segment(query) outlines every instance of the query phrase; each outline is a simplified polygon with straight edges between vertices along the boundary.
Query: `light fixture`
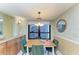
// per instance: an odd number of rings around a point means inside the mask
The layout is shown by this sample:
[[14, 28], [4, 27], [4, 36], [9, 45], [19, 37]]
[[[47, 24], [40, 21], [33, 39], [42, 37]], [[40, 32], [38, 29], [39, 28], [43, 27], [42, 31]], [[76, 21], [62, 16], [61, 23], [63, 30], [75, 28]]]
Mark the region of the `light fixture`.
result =
[[22, 17], [17, 16], [16, 18], [16, 22], [17, 24], [21, 24], [22, 22]]
[[0, 22], [4, 21], [2, 20], [4, 19], [0, 19]]
[[45, 25], [41, 23], [41, 19], [42, 20], [40, 16], [41, 12], [38, 12], [38, 16], [40, 17], [36, 18], [37, 22], [35, 25], [37, 26], [41, 26]]
[[17, 23], [20, 24], [21, 24], [21, 20], [19, 19]]

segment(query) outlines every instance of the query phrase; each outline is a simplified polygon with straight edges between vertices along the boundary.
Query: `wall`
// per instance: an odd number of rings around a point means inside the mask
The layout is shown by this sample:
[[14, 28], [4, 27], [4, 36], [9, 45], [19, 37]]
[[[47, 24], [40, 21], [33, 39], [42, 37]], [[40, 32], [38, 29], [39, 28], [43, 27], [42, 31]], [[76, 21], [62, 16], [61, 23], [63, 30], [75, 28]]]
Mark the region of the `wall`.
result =
[[[61, 39], [63, 37], [67, 38], [68, 40], [64, 40], [63, 39], [59, 41], [63, 43], [61, 43], [62, 45], [61, 44], [59, 48], [61, 52], [63, 52], [64, 54], [77, 54], [77, 52], [78, 52], [79, 55], [79, 51], [77, 50], [77, 51], [74, 50], [79, 49], [79, 45], [76, 44], [76, 43], [73, 44], [72, 42], [78, 42], [79, 43], [79, 26], [78, 26], [79, 25], [79, 4], [76, 5], [68, 10], [64, 13], [58, 19], [56, 19], [52, 22], [52, 28], [53, 28], [52, 34], [53, 33], [53, 36], [61, 36]], [[67, 27], [66, 27], [66, 30], [63, 33], [60, 33], [57, 31], [57, 29], [56, 29], [56, 23], [59, 19], [65, 19], [67, 23]], [[73, 51], [68, 51], [67, 50], [65, 51], [64, 49], [69, 49]], [[69, 40], [71, 40], [70, 42]], [[71, 42], [71, 41], [73, 41]], [[64, 45], [62, 46], [62, 45]], [[67, 48], [68, 47], [68, 48]]]
[[[0, 12], [0, 17], [3, 18], [4, 21], [3, 21], [3, 35], [5, 39], [7, 38], [9, 39], [9, 38], [18, 37], [18, 35], [21, 35], [22, 36], [22, 35], [26, 35], [26, 39], [28, 39], [28, 22], [26, 21], [26, 19], [23, 19], [21, 24], [17, 24], [16, 21], [15, 17], [8, 15], [7, 14]], [[0, 38], [2, 38], [1, 36]], [[26, 35], [27, 34], [27, 35]]]
[[26, 32], [26, 21], [27, 20], [23, 19], [20, 24], [16, 23], [16, 18], [15, 21], [14, 25], [15, 27], [14, 28], [16, 32], [13, 32], [17, 34], [16, 35], [22, 34], [26, 34], [25, 30]]
[[14, 34], [12, 34], [13, 30], [12, 32], [13, 27], [12, 29], [13, 24], [13, 20], [14, 18], [13, 17], [1, 12], [0, 13], [0, 17], [3, 18], [4, 22], [2, 23], [4, 23], [3, 26], [3, 33], [4, 37], [10, 37]]
[[79, 42], [74, 42], [71, 40], [70, 39], [59, 36], [58, 36], [53, 37], [59, 41], [59, 42], [58, 50], [64, 55], [79, 55]]
[[13, 26], [13, 36], [26, 35], [26, 39], [28, 40], [28, 23], [27, 19], [23, 18], [22, 19], [21, 23], [19, 24], [15, 21], [19, 18], [15, 18]]
[[[53, 29], [53, 33], [54, 31], [53, 35], [58, 35], [69, 38], [73, 40], [79, 41], [79, 25], [78, 27], [79, 23], [79, 4], [78, 4], [66, 12], [57, 19], [52, 22], [53, 28], [52, 26]], [[66, 29], [63, 33], [59, 33], [57, 30], [56, 25], [57, 20], [59, 20], [60, 19], [65, 19], [67, 23], [67, 25]]]

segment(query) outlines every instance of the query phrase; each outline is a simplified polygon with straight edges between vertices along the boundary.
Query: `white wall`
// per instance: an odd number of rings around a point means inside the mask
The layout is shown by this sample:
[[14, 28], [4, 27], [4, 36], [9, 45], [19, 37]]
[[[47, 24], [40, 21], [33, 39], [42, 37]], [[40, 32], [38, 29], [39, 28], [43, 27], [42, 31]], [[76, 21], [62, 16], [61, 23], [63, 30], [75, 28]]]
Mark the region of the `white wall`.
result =
[[[53, 36], [57, 35], [68, 38], [72, 40], [74, 40], [79, 41], [79, 4], [75, 5], [74, 7], [67, 11], [63, 14], [57, 19], [56, 18], [53, 22], [52, 20], [52, 27], [53, 31], [52, 32], [53, 34], [51, 35], [55, 35]], [[60, 19], [65, 19], [67, 23], [67, 25], [66, 29], [63, 33], [59, 33], [56, 28], [56, 21]]]
[[27, 27], [27, 19], [22, 19], [21, 23], [20, 24], [16, 23], [16, 19], [17, 21], [16, 17], [13, 24], [13, 32], [14, 36], [19, 35], [26, 35], [28, 25]]

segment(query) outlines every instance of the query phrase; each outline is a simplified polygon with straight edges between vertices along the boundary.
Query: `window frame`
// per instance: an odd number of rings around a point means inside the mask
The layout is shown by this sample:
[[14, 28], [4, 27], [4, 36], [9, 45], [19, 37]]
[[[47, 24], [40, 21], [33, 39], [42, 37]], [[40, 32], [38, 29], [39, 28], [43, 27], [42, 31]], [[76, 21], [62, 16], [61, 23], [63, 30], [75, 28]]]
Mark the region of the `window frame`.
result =
[[[30, 32], [30, 24], [28, 24], [28, 39], [47, 39], [51, 40], [51, 25], [49, 23], [49, 32], [41, 32], [40, 30], [40, 26], [38, 26], [38, 32]], [[30, 38], [30, 33], [38, 33], [38, 38]], [[48, 33], [49, 34], [49, 38], [42, 38], [40, 34], [42, 33]]]
[[0, 36], [3, 36], [4, 35], [3, 31], [4, 23], [4, 19], [2, 18], [0, 18], [1, 19], [2, 19], [1, 23], [2, 21], [2, 26], [0, 25], [2, 28], [1, 27], [1, 31], [2, 35], [1, 33]]

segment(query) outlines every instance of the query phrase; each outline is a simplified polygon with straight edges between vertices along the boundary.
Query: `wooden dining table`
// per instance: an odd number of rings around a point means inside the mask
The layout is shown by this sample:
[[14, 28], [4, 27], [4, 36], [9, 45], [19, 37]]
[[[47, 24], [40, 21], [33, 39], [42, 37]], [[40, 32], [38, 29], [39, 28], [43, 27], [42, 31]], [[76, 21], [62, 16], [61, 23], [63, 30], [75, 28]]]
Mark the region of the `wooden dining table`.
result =
[[34, 45], [42, 45], [47, 48], [50, 48], [48, 47], [52, 48], [53, 55], [54, 53], [54, 46], [55, 46], [52, 42], [51, 40], [50, 43], [46, 44], [46, 41], [44, 40], [39, 40], [35, 39], [37, 40], [28, 40], [27, 44], [24, 46], [27, 46], [27, 53], [29, 50], [28, 49], [32, 47]]

